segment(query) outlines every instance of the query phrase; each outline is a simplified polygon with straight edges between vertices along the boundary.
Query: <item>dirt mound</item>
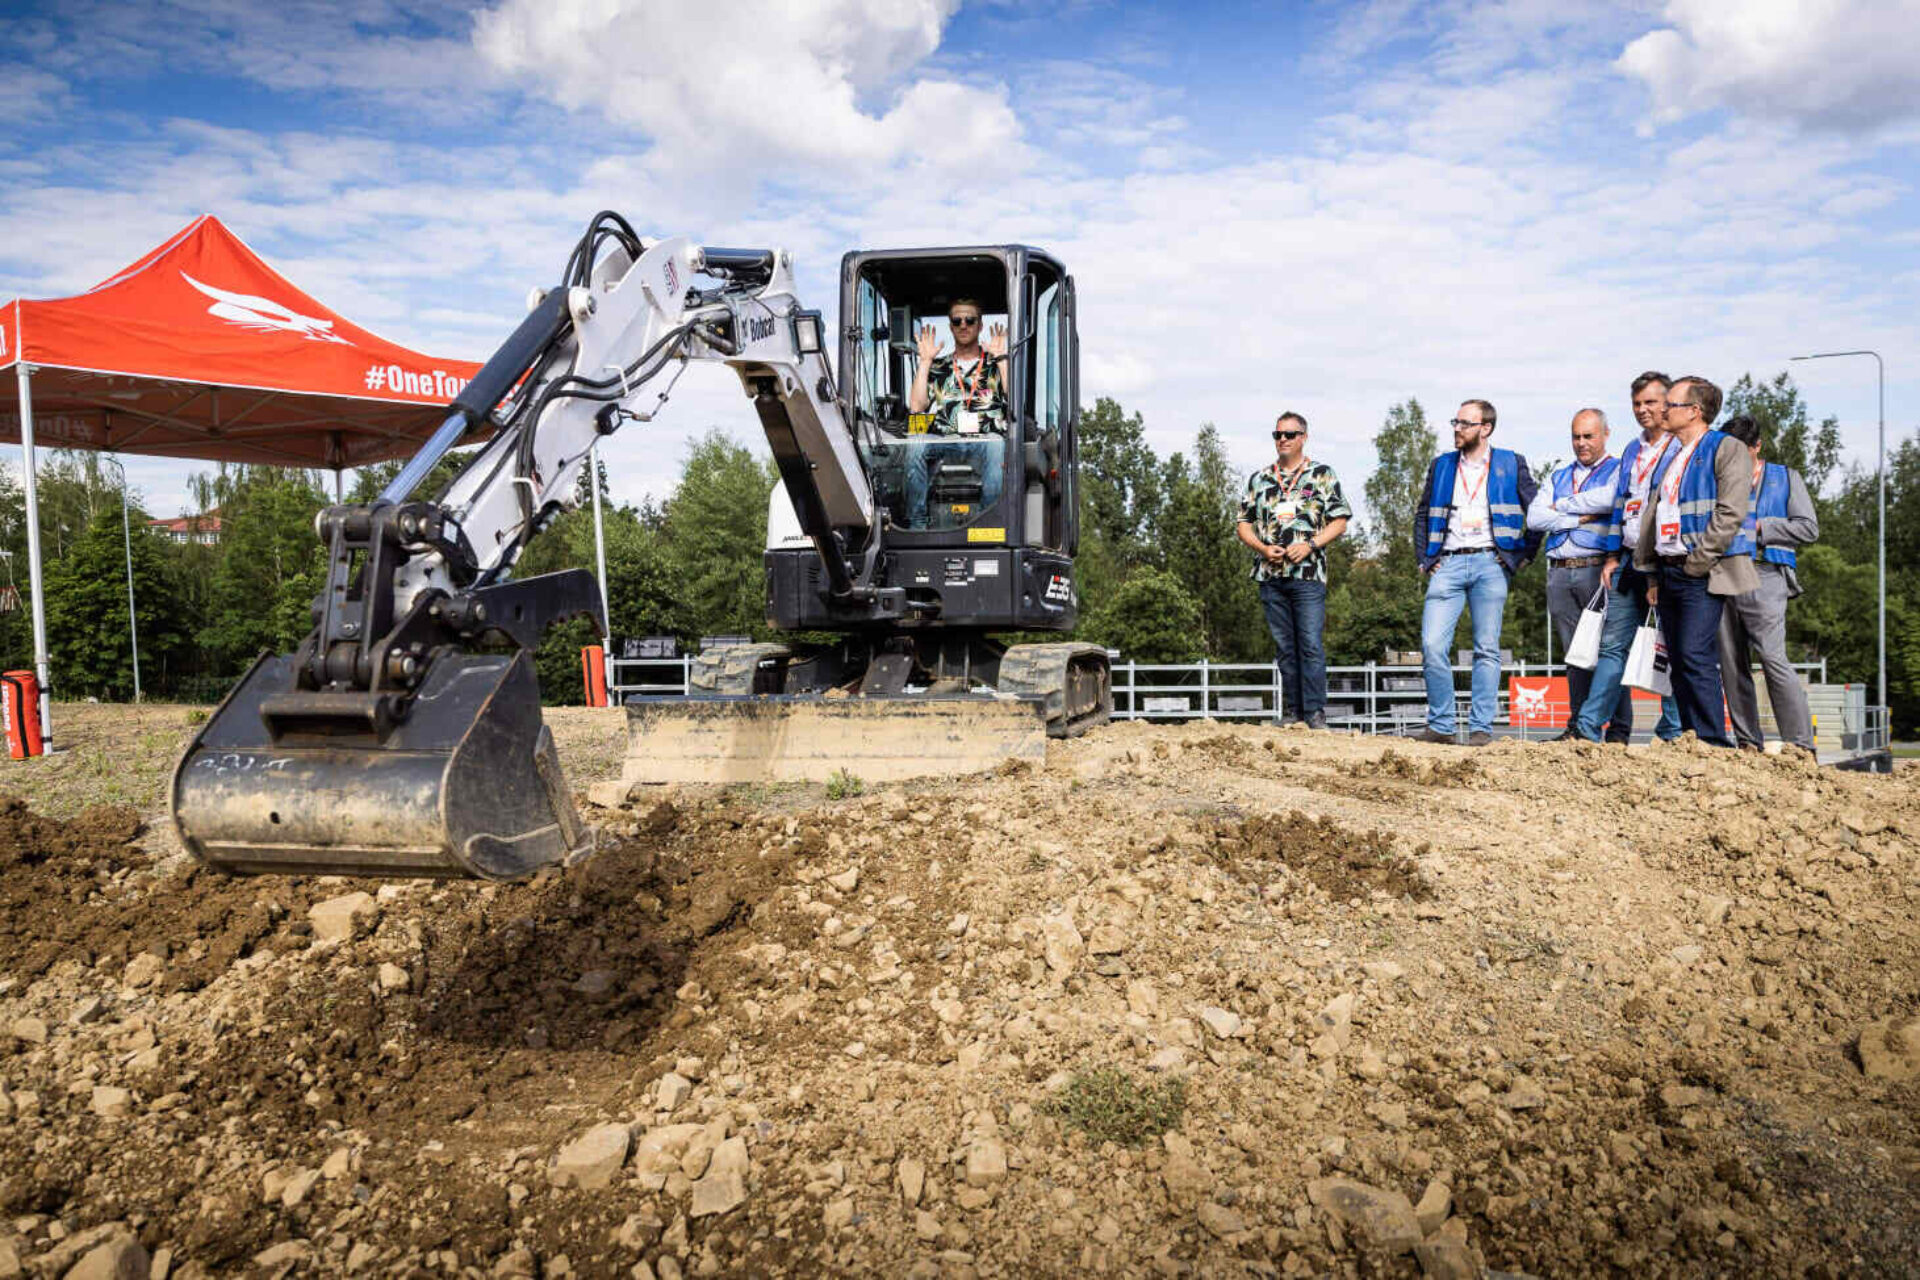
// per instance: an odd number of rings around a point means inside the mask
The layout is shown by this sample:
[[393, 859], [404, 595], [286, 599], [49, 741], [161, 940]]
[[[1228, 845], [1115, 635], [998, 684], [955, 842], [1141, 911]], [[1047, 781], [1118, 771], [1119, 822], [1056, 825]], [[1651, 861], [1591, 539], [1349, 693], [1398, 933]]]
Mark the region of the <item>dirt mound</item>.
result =
[[1416, 901], [1431, 900], [1435, 892], [1416, 861], [1430, 852], [1430, 845], [1420, 845], [1409, 854], [1399, 852], [1394, 837], [1377, 830], [1353, 833], [1325, 815], [1315, 818], [1296, 810], [1284, 815], [1263, 815], [1235, 823], [1223, 823], [1215, 833], [1219, 858], [1236, 874], [1255, 883], [1264, 883], [1276, 863], [1301, 876], [1337, 901], [1366, 900], [1375, 892]]
[[1868, 779], [1731, 753], [1504, 744], [1475, 753], [1270, 729], [1124, 725], [1053, 747], [1045, 766], [829, 800], [820, 788], [701, 790], [608, 812], [599, 857], [517, 886], [230, 879], [154, 866], [121, 813], [53, 823], [11, 804], [0, 815], [0, 1243], [41, 1273], [64, 1270], [63, 1243], [121, 1229], [173, 1254], [177, 1274], [655, 1274], [1472, 1274], [1477, 1263], [1540, 1274], [1899, 1274], [1920, 1248], [1914, 1088], [1855, 1054], [1862, 1035], [1920, 1003], [1900, 976], [1920, 970], [1920, 797], [1909, 779]]

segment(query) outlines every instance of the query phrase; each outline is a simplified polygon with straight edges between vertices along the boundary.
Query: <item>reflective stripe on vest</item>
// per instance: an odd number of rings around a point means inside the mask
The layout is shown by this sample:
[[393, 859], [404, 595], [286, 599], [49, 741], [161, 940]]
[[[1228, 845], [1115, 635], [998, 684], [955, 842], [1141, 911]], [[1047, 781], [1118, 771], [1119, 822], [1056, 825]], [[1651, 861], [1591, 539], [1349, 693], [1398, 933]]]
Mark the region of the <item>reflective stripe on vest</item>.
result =
[[[1487, 491], [1491, 535], [1495, 546], [1504, 551], [1519, 553], [1525, 550], [1524, 511], [1519, 500], [1517, 456], [1512, 451], [1496, 448], [1491, 450]], [[1427, 518], [1426, 557], [1437, 557], [1444, 546], [1458, 470], [1459, 452], [1440, 455], [1436, 460]]]
[[1753, 553], [1764, 561], [1789, 567], [1797, 567], [1797, 556], [1793, 547], [1784, 545], [1759, 546], [1756, 523], [1761, 519], [1782, 519], [1787, 518], [1791, 484], [1788, 470], [1783, 464], [1769, 463], [1764, 466], [1761, 482], [1753, 497], [1743, 532]]
[[[1557, 531], [1548, 535], [1545, 546], [1549, 553], [1570, 542], [1581, 554], [1596, 554], [1609, 550], [1607, 525], [1583, 523], [1574, 529]], [[1558, 502], [1574, 496], [1573, 472], [1578, 463], [1569, 463], [1552, 474], [1553, 500]], [[1618, 461], [1607, 456], [1594, 465], [1582, 487], [1606, 488], [1618, 467]]]

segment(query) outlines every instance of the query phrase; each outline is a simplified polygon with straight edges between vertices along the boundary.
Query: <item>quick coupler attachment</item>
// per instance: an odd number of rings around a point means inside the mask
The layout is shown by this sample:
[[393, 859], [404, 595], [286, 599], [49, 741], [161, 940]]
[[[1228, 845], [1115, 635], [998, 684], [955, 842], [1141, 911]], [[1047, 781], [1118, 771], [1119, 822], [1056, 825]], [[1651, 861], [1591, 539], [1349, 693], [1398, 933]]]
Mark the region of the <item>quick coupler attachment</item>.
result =
[[543, 723], [531, 655], [523, 649], [509, 655], [439, 655], [402, 720], [391, 725], [342, 705], [338, 694], [319, 695], [300, 713], [291, 656], [263, 656], [235, 688], [182, 755], [173, 776], [172, 811], [183, 844], [197, 859], [233, 874], [321, 874], [401, 878], [522, 879], [547, 866], [570, 862], [591, 853], [593, 837], [574, 807], [550, 732]]

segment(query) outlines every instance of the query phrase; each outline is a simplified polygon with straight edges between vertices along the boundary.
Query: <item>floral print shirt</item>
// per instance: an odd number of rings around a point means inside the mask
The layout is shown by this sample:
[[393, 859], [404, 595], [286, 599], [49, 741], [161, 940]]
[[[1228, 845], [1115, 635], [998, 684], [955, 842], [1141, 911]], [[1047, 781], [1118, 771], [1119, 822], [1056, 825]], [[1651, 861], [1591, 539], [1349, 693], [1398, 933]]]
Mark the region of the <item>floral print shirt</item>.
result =
[[[1284, 546], [1297, 541], [1308, 540], [1333, 520], [1353, 516], [1337, 476], [1329, 465], [1310, 462], [1289, 473], [1277, 462], [1250, 476], [1240, 508], [1240, 520], [1250, 525], [1262, 543]], [[1325, 582], [1327, 575], [1325, 551], [1317, 550], [1298, 563], [1274, 565], [1259, 557], [1250, 575], [1257, 579], [1283, 578]]]

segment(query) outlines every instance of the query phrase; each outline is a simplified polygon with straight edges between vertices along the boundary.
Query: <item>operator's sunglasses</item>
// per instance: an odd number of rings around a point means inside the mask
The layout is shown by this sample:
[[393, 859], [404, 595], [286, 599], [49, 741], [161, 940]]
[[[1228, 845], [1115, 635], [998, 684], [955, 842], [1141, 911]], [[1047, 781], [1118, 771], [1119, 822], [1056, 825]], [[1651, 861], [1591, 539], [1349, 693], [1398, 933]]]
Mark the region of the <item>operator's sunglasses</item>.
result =
[[1467, 420], [1459, 418], [1450, 419], [1450, 425], [1456, 429], [1461, 428], [1478, 427], [1486, 424], [1482, 421]]
[[976, 327], [980, 325], [981, 321], [980, 317], [958, 317], [949, 319], [950, 327]]
[[1275, 440], [1288, 440], [1300, 438], [1306, 435], [1305, 431], [1299, 430], [1287, 431], [1276, 430], [1271, 433]]

